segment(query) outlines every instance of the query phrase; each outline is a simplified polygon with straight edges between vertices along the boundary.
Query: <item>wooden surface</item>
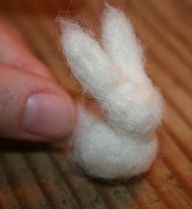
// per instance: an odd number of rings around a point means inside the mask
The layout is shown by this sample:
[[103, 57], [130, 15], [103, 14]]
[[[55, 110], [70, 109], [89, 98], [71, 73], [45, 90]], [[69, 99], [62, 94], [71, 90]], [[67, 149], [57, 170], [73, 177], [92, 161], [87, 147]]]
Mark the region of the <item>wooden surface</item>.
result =
[[[132, 208], [137, 209], [192, 209], [192, 203], [192, 105], [192, 0], [163, 0], [159, 1], [151, 0], [135, 0], [126, 2], [128, 14], [131, 19], [144, 46], [147, 59], [146, 69], [153, 80], [161, 89], [166, 100], [167, 110], [165, 120], [158, 133], [161, 146], [159, 156], [150, 172], [145, 176], [122, 183], [110, 184], [94, 181], [77, 173], [68, 163], [64, 153], [49, 152], [45, 145], [30, 145], [23, 143], [14, 143], [10, 146], [2, 143], [0, 155], [0, 208], [7, 209], [47, 209], [51, 208], [58, 209], [128, 209]], [[73, 94], [78, 92], [76, 84], [71, 80], [69, 71], [61, 57], [58, 41], [58, 26], [55, 20], [58, 15], [64, 15], [76, 13], [82, 8], [93, 11], [97, 11], [103, 1], [79, 0], [68, 1], [62, 0], [0, 0], [0, 14], [21, 29], [27, 40], [32, 51], [44, 62], [48, 65], [61, 84]]]

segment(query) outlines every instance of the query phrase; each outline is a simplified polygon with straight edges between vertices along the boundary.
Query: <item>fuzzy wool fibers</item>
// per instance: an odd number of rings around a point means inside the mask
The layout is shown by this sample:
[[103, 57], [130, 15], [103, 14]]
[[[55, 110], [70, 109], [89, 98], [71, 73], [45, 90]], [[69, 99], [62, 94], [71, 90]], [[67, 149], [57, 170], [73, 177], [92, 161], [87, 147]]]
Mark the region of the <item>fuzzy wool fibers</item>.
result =
[[147, 76], [144, 70], [144, 63], [143, 59], [142, 48], [137, 39], [133, 29], [129, 21], [123, 12], [108, 5], [107, 4], [102, 17], [101, 34], [101, 39], [100, 43], [94, 39], [91, 33], [76, 23], [63, 19], [61, 22], [61, 43], [63, 51], [73, 74], [83, 87], [87, 91], [95, 98], [105, 117], [101, 117], [92, 109], [86, 107], [83, 103], [78, 103], [77, 108], [77, 123], [71, 140], [72, 146], [71, 155], [72, 159], [90, 175], [101, 178], [110, 179], [134, 176], [146, 171], [151, 165], [156, 155], [158, 149], [158, 145], [154, 130], [159, 126], [163, 113], [163, 100], [158, 90], [153, 85], [151, 81]]

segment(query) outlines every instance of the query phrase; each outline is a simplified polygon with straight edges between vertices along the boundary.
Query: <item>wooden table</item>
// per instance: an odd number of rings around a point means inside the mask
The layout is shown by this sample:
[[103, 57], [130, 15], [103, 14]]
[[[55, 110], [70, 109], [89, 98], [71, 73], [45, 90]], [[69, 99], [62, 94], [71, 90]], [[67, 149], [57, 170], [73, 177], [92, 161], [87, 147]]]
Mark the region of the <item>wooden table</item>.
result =
[[[136, 0], [134, 1], [126, 1], [127, 12], [144, 46], [147, 59], [146, 69], [149, 75], [162, 91], [166, 100], [167, 109], [165, 119], [158, 133], [161, 146], [159, 156], [150, 172], [145, 176], [122, 183], [110, 184], [91, 180], [78, 173], [68, 162], [64, 153], [49, 151], [45, 145], [33, 145], [21, 142], [8, 144], [3, 142], [0, 149], [0, 209], [46, 209], [50, 208], [59, 209], [107, 209], [139, 209], [168, 209], [192, 209], [192, 203], [192, 104], [192, 0], [163, 0], [159, 1], [151, 0]], [[58, 39], [58, 25], [55, 20], [58, 15], [66, 16], [76, 14], [83, 8], [88, 11], [98, 12], [102, 1], [80, 0], [67, 1], [63, 0], [0, 0], [0, 13], [20, 29], [26, 38], [31, 49], [42, 61], [46, 63], [61, 84], [73, 95], [78, 94], [77, 83], [72, 81], [69, 71], [61, 55]], [[110, 1], [116, 4], [117, 0]]]

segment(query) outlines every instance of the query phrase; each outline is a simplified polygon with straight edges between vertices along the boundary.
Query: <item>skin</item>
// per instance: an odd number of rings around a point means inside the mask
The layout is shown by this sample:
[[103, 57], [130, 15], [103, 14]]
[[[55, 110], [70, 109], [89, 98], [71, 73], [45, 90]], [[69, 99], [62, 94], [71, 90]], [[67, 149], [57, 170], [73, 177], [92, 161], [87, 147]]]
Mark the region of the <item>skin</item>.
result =
[[73, 101], [66, 91], [61, 87], [57, 83], [50, 73], [47, 67], [30, 52], [24, 39], [20, 33], [14, 28], [1, 20], [0, 25], [0, 138], [20, 139], [34, 141], [50, 141], [57, 144], [58, 140], [65, 139], [68, 134], [72, 131], [75, 121], [75, 106]]

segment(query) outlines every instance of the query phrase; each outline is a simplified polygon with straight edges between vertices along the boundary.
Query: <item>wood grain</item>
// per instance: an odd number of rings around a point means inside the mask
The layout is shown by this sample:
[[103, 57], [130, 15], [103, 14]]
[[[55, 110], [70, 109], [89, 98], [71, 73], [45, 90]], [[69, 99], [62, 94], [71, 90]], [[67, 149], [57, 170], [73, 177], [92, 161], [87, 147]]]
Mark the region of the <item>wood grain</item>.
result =
[[[161, 90], [166, 100], [166, 115], [162, 126], [158, 131], [160, 143], [160, 153], [150, 172], [144, 176], [133, 179], [127, 182], [117, 182], [112, 184], [92, 180], [85, 176], [76, 168], [67, 161], [65, 153], [53, 152], [46, 150], [30, 150], [30, 152], [15, 149], [14, 152], [10, 150], [1, 150], [0, 157], [0, 209], [17, 209], [21, 208], [32, 209], [46, 209], [50, 208], [65, 209], [150, 209], [192, 209], [192, 93], [192, 20], [192, 0], [164, 0], [160, 1], [146, 0], [123, 1], [111, 0], [112, 5], [122, 5], [133, 23], [138, 35], [142, 41], [147, 59], [146, 70], [151, 78]], [[59, 16], [76, 15], [83, 10], [95, 13], [100, 13], [103, 0], [95, 0], [91, 1], [85, 0], [56, 0], [52, 1], [40, 0], [1, 0], [0, 11], [1, 16], [9, 21], [21, 30], [34, 54], [47, 64], [50, 70], [58, 80], [72, 95], [80, 94], [79, 85], [70, 77], [70, 72], [61, 54], [59, 46], [59, 28], [55, 20]], [[97, 16], [95, 16], [95, 22], [98, 22]]]

